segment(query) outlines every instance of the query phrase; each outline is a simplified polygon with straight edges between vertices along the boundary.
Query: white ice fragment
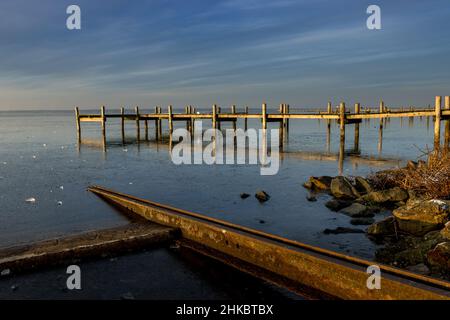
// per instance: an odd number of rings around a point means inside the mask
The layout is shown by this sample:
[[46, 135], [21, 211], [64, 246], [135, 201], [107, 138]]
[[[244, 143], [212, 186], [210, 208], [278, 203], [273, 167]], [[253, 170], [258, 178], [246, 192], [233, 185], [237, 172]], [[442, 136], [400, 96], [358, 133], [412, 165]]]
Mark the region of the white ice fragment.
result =
[[5, 269], [1, 271], [0, 275], [2, 276], [6, 276], [10, 275], [11, 272], [10, 269]]
[[44, 147], [46, 147], [48, 145], [44, 143], [43, 146]]
[[36, 155], [33, 155], [32, 158], [35, 159], [36, 159]]
[[58, 187], [62, 190], [64, 190], [64, 186], [62, 186]]
[[27, 198], [25, 201], [29, 203], [33, 203], [37, 201], [36, 200], [34, 197], [29, 197], [31, 198]]
[[124, 150], [123, 148], [123, 152], [127, 152], [129, 151], [125, 148]]
[[129, 185], [132, 185], [133, 183], [134, 182], [129, 182]]
[[57, 201], [57, 203], [60, 207], [63, 203], [62, 201]]
[[3, 165], [6, 165], [7, 163], [8, 162], [3, 162]]

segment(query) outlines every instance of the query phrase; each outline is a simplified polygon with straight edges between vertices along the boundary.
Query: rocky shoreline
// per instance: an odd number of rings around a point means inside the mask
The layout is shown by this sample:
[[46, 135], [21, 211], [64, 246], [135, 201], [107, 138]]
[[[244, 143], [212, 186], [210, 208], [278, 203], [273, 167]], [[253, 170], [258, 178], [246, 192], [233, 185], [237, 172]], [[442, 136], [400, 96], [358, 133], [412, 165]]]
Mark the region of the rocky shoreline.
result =
[[[309, 201], [315, 201], [315, 194], [324, 192], [330, 194], [333, 198], [324, 204], [332, 211], [347, 215], [351, 218], [350, 223], [356, 226], [367, 226], [367, 230], [339, 227], [332, 230], [328, 229], [324, 230], [324, 234], [355, 233], [365, 233], [373, 241], [384, 246], [375, 252], [375, 261], [407, 269], [421, 274], [450, 279], [450, 199], [430, 199], [413, 190], [406, 190], [397, 186], [385, 188], [379, 186], [375, 178], [379, 175], [385, 175], [387, 170], [366, 178], [362, 177], [327, 176], [311, 177], [304, 183], [304, 187], [310, 190]], [[390, 213], [389, 217], [376, 222], [375, 218], [378, 213], [386, 211]], [[409, 162], [408, 169], [413, 171], [415, 163]]]

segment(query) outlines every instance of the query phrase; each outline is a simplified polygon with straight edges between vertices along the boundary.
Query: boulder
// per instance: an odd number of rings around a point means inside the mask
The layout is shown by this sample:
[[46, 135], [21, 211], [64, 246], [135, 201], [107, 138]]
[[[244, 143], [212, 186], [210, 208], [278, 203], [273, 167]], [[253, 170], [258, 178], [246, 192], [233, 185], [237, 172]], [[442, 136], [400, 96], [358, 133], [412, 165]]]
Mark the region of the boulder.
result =
[[353, 233], [365, 233], [364, 230], [352, 228], [340, 227], [338, 227], [334, 229], [326, 229], [322, 232], [325, 234], [336, 234]]
[[330, 189], [331, 181], [334, 178], [327, 176], [323, 176], [319, 177], [311, 177], [310, 176], [309, 181], [312, 187], [312, 189], [321, 190], [325, 190]]
[[393, 217], [389, 217], [385, 219], [374, 223], [368, 228], [367, 233], [372, 236], [379, 237], [377, 236], [382, 236], [391, 235], [395, 233], [395, 218]]
[[394, 188], [383, 190], [370, 192], [362, 197], [363, 200], [374, 203], [393, 203], [401, 201], [406, 201], [408, 198], [408, 193], [404, 190], [398, 187], [394, 187]]
[[[351, 217], [366, 217], [366, 214], [368, 210], [368, 208], [364, 205], [355, 202], [349, 206], [342, 209], [340, 212], [347, 215]], [[370, 215], [373, 216], [373, 214]]]
[[242, 199], [245, 199], [249, 197], [250, 195], [246, 193], [241, 193], [240, 196]]
[[395, 216], [399, 229], [400, 230], [417, 236], [421, 236], [431, 231], [442, 228], [448, 220], [450, 209], [449, 205], [446, 202], [438, 200], [431, 200], [429, 201], [422, 201], [410, 206], [405, 206], [398, 208], [393, 211], [393, 215]]
[[446, 226], [440, 231], [440, 235], [441, 235], [443, 239], [450, 241], [450, 222], [448, 222], [444, 225]]
[[317, 198], [313, 195], [309, 195], [306, 197], [307, 201], [312, 202], [316, 202], [317, 200]]
[[431, 250], [427, 254], [427, 260], [428, 264], [433, 271], [441, 272], [446, 274], [450, 274], [450, 242], [442, 242], [438, 244]]
[[338, 211], [342, 209], [351, 205], [352, 203], [351, 201], [341, 200], [335, 199], [334, 199], [327, 201], [325, 204], [326, 207], [333, 211]]
[[348, 179], [342, 176], [339, 176], [333, 179], [332, 179], [330, 187], [331, 188], [331, 192], [333, 196], [339, 199], [354, 199], [358, 197], [359, 197], [359, 193], [357, 191], [353, 186]]
[[355, 218], [351, 219], [350, 223], [353, 225], [370, 225], [374, 223], [376, 221], [372, 218], [367, 218], [368, 217], [364, 218]]
[[373, 190], [372, 186], [369, 183], [365, 178], [358, 176], [356, 177], [355, 178], [355, 187], [357, 191], [361, 194], [366, 194], [372, 192]]
[[256, 198], [261, 202], [265, 202], [269, 200], [270, 198], [270, 197], [266, 192], [261, 190], [262, 191], [258, 191], [255, 195]]

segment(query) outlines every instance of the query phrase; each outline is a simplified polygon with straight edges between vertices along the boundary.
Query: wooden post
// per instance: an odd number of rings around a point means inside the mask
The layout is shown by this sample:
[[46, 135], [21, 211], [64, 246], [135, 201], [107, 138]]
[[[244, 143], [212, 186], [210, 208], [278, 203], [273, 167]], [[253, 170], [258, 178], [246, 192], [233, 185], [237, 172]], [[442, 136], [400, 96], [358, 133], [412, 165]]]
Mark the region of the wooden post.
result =
[[124, 144], [125, 140], [125, 122], [124, 111], [124, 107], [121, 107], [121, 129], [122, 141]]
[[212, 127], [213, 129], [217, 129], [217, 106], [215, 103], [212, 107]]
[[[159, 124], [158, 119], [155, 118], [155, 140], [158, 141], [159, 139]], [[155, 115], [158, 114], [158, 106], [155, 106]]]
[[[360, 125], [359, 123], [355, 123], [355, 128], [354, 145], [354, 149], [357, 153], [359, 150], [359, 133]], [[360, 114], [361, 108], [360, 103], [356, 103], [355, 106], [355, 114]]]
[[[233, 105], [231, 107], [231, 112], [234, 116], [236, 112], [236, 107], [237, 106]], [[233, 120], [233, 130], [236, 131], [236, 126], [237, 118]]]
[[266, 103], [263, 103], [262, 106], [262, 129], [267, 129], [267, 107]]
[[327, 113], [330, 114], [332, 113], [332, 106], [331, 102], [328, 102], [327, 107]]
[[345, 143], [345, 103], [341, 101], [339, 108], [339, 112], [340, 132], [340, 139], [339, 160], [339, 165], [338, 163], [339, 171], [339, 175], [343, 175], [343, 163], [344, 159]]
[[136, 135], [138, 143], [140, 140], [140, 124], [139, 107], [137, 106], [136, 105], [135, 110], [136, 116], [135, 116], [137, 135]]
[[79, 108], [77, 107], [75, 107], [76, 126], [77, 128], [77, 137], [79, 143], [81, 140], [81, 128], [80, 119]]
[[172, 135], [173, 131], [173, 120], [172, 109], [172, 105], [169, 105], [168, 108], [168, 118], [169, 130], [169, 134]]
[[[448, 118], [445, 122], [445, 137], [444, 144], [445, 148], [447, 148], [449, 147], [450, 139], [450, 121]], [[445, 96], [445, 100], [444, 107], [445, 110], [450, 110], [450, 96]]]
[[[290, 112], [290, 106], [288, 103], [286, 106], [286, 113], [289, 114]], [[286, 127], [288, 133], [289, 131], [289, 120], [287, 117], [286, 122]]]
[[148, 121], [146, 118], [144, 122], [145, 128], [145, 140], [147, 141], [149, 140], [148, 133]]
[[[158, 131], [159, 139], [162, 140], [162, 121], [160, 117], [158, 119]], [[161, 114], [162, 112], [162, 108], [160, 107], [158, 107], [158, 114]]]
[[105, 106], [102, 106], [101, 109], [102, 126], [102, 133], [103, 139], [106, 139], [106, 121], [105, 110]]
[[441, 113], [442, 97], [440, 96], [436, 96], [435, 101], [435, 115], [434, 140], [434, 144], [435, 150], [439, 149], [440, 145], [440, 129]]
[[[246, 116], [244, 120], [244, 125], [245, 131], [247, 131], [248, 125], [248, 120]], [[248, 111], [249, 109], [247, 105], [245, 108], [245, 112], [247, 116], [248, 115]]]

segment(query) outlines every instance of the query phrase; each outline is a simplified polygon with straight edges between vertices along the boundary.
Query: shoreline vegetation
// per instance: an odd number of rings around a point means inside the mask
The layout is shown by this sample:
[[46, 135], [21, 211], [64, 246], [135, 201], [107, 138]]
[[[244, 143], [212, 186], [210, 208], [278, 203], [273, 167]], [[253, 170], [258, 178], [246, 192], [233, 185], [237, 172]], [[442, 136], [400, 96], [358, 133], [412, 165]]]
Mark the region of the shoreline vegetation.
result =
[[[367, 229], [337, 227], [336, 229], [324, 229], [324, 234], [355, 233], [366, 233], [367, 237], [382, 247], [375, 252], [375, 261], [406, 269], [421, 274], [450, 280], [450, 153], [446, 148], [424, 152], [423, 157], [427, 160], [409, 161], [405, 167], [379, 171], [364, 177], [327, 176], [311, 177], [303, 186], [312, 192], [308, 197], [309, 202], [315, 200], [315, 194], [323, 192], [331, 194], [332, 199], [326, 202], [325, 206], [332, 211], [347, 215], [351, 218], [350, 223], [356, 226], [368, 226]], [[377, 221], [374, 217], [382, 212], [390, 214], [387, 218]]]

